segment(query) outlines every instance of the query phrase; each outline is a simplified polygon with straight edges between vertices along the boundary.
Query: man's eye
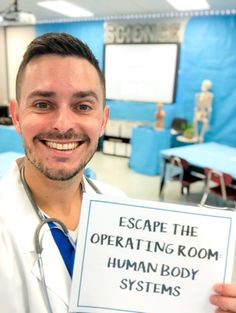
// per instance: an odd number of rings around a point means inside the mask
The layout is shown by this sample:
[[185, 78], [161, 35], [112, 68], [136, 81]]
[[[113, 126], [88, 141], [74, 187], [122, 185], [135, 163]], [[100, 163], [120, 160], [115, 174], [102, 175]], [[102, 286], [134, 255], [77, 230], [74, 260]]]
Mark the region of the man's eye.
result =
[[90, 108], [91, 107], [85, 104], [81, 104], [78, 106], [79, 110], [84, 111], [88, 111]]
[[49, 108], [49, 104], [44, 102], [40, 102], [36, 103], [36, 108], [41, 109], [48, 109]]

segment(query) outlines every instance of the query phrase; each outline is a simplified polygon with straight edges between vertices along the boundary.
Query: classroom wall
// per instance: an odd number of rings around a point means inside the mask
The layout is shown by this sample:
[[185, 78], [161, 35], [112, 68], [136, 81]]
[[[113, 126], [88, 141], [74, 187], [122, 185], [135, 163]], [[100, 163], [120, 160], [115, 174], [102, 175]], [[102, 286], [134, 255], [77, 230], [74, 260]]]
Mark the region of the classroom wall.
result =
[[0, 65], [1, 63], [0, 70], [0, 105], [6, 105], [8, 100], [8, 96], [7, 77], [7, 68], [6, 57], [5, 38], [5, 30], [4, 28], [0, 28]]
[[236, 16], [216, 16], [212, 17], [200, 17], [190, 19], [186, 27], [184, 39], [181, 50], [180, 70], [179, 75], [175, 114], [184, 116], [191, 120], [193, 116], [193, 103], [194, 95], [199, 89], [202, 80], [209, 79], [213, 82], [213, 86], [212, 90], [214, 94], [213, 105], [213, 110], [209, 129], [205, 137], [205, 141], [213, 141], [236, 146], [236, 73]]
[[[212, 90], [214, 94], [213, 109], [210, 125], [205, 137], [205, 141], [213, 141], [236, 146], [236, 104], [236, 16], [211, 16], [207, 17], [191, 17], [186, 25], [180, 52], [180, 60], [177, 84], [176, 103], [169, 105], [165, 105], [165, 113], [166, 111], [165, 124], [166, 128], [170, 127], [171, 122], [174, 117], [184, 117], [191, 121], [193, 117], [194, 103], [194, 94], [199, 91], [202, 80], [209, 79], [213, 81], [213, 86]], [[39, 24], [34, 27], [9, 27], [6, 29], [7, 39], [7, 49], [9, 88], [9, 97], [14, 97], [15, 74], [24, 50], [26, 46], [35, 35], [39, 35], [49, 31], [64, 31], [72, 34], [80, 38], [90, 46], [99, 61], [101, 68], [103, 68], [104, 28], [104, 21], [85, 21], [81, 22]], [[146, 121], [150, 123], [154, 122], [155, 118], [156, 104], [150, 103], [119, 101], [108, 100], [107, 102], [111, 110], [111, 118], [120, 119]], [[0, 40], [2, 35], [2, 29], [0, 29]], [[1, 71], [5, 70], [2, 66]]]
[[[211, 16], [207, 17], [193, 17], [189, 19], [185, 29], [183, 41], [181, 45], [179, 70], [177, 84], [177, 88], [176, 103], [169, 105], [165, 105], [166, 116], [165, 121], [166, 128], [170, 126], [173, 117], [184, 117], [191, 121], [193, 117], [194, 101], [194, 94], [200, 90], [202, 80], [207, 79], [212, 80], [213, 84], [212, 90], [214, 94], [213, 107], [213, 111], [209, 129], [205, 137], [206, 141], [214, 141], [231, 145], [236, 146], [236, 125], [235, 121], [236, 117], [236, 42], [236, 16]], [[48, 31], [65, 31], [77, 36], [86, 42], [93, 50], [100, 63], [103, 68], [103, 54], [104, 34], [102, 21], [94, 22], [77, 22], [62, 24], [41, 24], [36, 26], [36, 34], [38, 35]], [[155, 103], [146, 103], [108, 100], [107, 102], [111, 109], [111, 118], [154, 122], [156, 107]]]
[[15, 79], [17, 72], [19, 66], [27, 46], [35, 36], [35, 30], [34, 26], [26, 26], [16, 27], [11, 26], [6, 28], [6, 42], [7, 56], [8, 86], [8, 98], [15, 98]]
[[91, 21], [89, 22], [74, 22], [68, 23], [42, 24], [36, 25], [36, 35], [41, 35], [47, 32], [66, 32], [71, 34], [79, 38], [87, 44], [92, 50], [96, 57], [99, 61], [100, 66], [103, 67], [103, 46], [104, 42], [103, 37], [103, 21]]

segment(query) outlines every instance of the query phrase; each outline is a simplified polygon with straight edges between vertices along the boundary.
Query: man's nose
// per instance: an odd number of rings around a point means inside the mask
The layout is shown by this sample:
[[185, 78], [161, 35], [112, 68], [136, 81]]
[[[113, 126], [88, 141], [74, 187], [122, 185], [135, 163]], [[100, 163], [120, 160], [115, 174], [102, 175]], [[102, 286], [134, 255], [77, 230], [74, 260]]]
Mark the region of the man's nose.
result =
[[73, 129], [75, 126], [76, 121], [75, 114], [68, 106], [62, 106], [58, 108], [59, 109], [55, 112], [54, 121], [54, 128], [62, 132], [64, 132], [70, 129]]

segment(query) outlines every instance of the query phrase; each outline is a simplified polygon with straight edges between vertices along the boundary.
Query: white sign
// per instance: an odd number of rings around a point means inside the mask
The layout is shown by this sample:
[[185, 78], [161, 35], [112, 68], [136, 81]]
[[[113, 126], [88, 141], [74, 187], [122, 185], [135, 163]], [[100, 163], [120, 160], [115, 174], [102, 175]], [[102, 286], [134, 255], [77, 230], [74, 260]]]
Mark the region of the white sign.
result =
[[183, 313], [214, 313], [214, 308], [209, 302], [209, 297], [212, 293], [212, 286], [218, 282], [229, 282], [232, 274], [235, 240], [236, 236], [235, 227], [235, 212], [173, 204], [134, 200], [130, 199], [118, 200], [101, 196], [95, 196], [91, 198], [85, 198], [82, 210], [72, 286], [70, 312], [109, 313], [113, 312], [152, 313], [168, 313], [172, 312]]

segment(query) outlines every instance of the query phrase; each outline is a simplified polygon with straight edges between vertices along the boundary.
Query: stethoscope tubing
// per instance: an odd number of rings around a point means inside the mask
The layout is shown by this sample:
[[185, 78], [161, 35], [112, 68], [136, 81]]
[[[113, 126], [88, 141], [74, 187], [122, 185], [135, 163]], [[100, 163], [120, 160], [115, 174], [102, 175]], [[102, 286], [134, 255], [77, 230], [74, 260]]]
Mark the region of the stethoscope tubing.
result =
[[[70, 238], [68, 229], [61, 221], [55, 218], [48, 218], [42, 213], [38, 207], [26, 182], [24, 176], [24, 168], [23, 165], [20, 169], [20, 178], [23, 185], [24, 189], [31, 204], [39, 218], [40, 222], [35, 231], [34, 238], [34, 244], [41, 278], [41, 283], [42, 281], [41, 288], [42, 292], [47, 309], [48, 313], [53, 313], [52, 308], [47, 289], [44, 269], [42, 257], [42, 251], [43, 249], [42, 242], [40, 242], [40, 233], [44, 225], [50, 223], [48, 222], [53, 222], [57, 228], [63, 232], [68, 238], [71, 244], [75, 250], [75, 245], [72, 239]], [[89, 184], [94, 190], [96, 193], [101, 194], [100, 190], [97, 187], [90, 179], [86, 178], [86, 179]]]

